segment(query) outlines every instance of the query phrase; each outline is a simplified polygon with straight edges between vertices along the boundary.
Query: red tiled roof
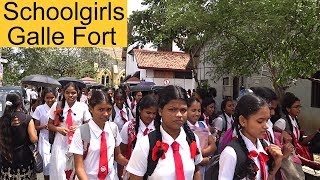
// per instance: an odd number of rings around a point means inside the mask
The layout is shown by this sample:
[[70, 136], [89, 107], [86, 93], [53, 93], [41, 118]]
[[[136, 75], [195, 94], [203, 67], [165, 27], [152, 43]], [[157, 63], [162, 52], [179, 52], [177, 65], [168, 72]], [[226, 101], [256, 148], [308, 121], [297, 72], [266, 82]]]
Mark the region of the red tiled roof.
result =
[[126, 81], [129, 82], [140, 82], [140, 79], [136, 77], [131, 77]]
[[176, 52], [155, 51], [144, 50], [138, 49], [133, 49], [136, 60], [139, 68], [144, 69], [157, 69], [178, 70], [185, 70], [187, 69], [187, 65], [190, 60], [190, 56], [188, 53]]

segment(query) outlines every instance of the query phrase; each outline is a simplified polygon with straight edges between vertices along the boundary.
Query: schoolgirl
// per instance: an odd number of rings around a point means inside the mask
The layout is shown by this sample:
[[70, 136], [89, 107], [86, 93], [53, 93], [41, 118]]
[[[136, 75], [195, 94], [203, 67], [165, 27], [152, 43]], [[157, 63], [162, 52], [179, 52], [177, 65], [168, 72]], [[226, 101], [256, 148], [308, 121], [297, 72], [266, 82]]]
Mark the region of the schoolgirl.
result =
[[218, 117], [213, 120], [213, 126], [217, 131], [217, 140], [215, 141], [219, 142], [219, 139], [222, 139], [222, 133], [233, 127], [232, 126], [234, 121], [233, 117], [234, 111], [234, 103], [232, 99], [231, 98], [227, 98], [223, 100], [221, 104], [221, 113]]
[[132, 114], [135, 118], [136, 115], [137, 105], [141, 99], [142, 97], [142, 92], [140, 91], [136, 91], [138, 92], [134, 92], [133, 95], [134, 98], [133, 101], [132, 100], [130, 106], [132, 113]]
[[33, 118], [35, 121], [35, 127], [37, 131], [40, 131], [39, 136], [38, 146], [39, 152], [42, 157], [43, 161], [43, 172], [44, 178], [45, 180], [49, 180], [49, 168], [51, 155], [50, 151], [51, 147], [51, 145], [49, 142], [48, 119], [49, 121], [48, 113], [50, 109], [56, 100], [57, 93], [55, 89], [51, 88], [48, 87], [43, 90], [41, 95], [42, 101], [42, 105], [39, 106], [38, 105], [33, 114]]
[[137, 139], [149, 134], [151, 132], [155, 130], [154, 121], [155, 118], [158, 111], [158, 106], [157, 101], [153, 96], [149, 95], [145, 96], [145, 98], [144, 96], [138, 104], [138, 109], [136, 119], [135, 121], [128, 121], [123, 127], [120, 133], [122, 140], [121, 147], [122, 153], [127, 157], [125, 158], [130, 159], [131, 153], [135, 145]]
[[[77, 129], [75, 133], [72, 141], [70, 147], [69, 152], [74, 154], [75, 168], [77, 177], [82, 180], [91, 179], [107, 180], [111, 180], [118, 179], [113, 164], [114, 160], [118, 163], [124, 166], [128, 163], [128, 160], [121, 154], [120, 149], [121, 137], [119, 133], [117, 125], [113, 122], [108, 121], [110, 116], [112, 113], [112, 105], [110, 97], [107, 94], [100, 90], [95, 90], [92, 92], [92, 96], [89, 102], [89, 109], [92, 114], [92, 119], [88, 123]], [[84, 145], [84, 139], [81, 138], [85, 136], [90, 136], [89, 141]], [[83, 126], [88, 126], [88, 131], [82, 130]]]
[[293, 94], [294, 93], [287, 92], [284, 96], [282, 102], [282, 110], [285, 116], [286, 117], [282, 118], [275, 122], [274, 126], [284, 131], [286, 131], [290, 134], [293, 134], [294, 138], [302, 145], [306, 146], [314, 137], [318, 132], [316, 132], [308, 136], [304, 137], [300, 130], [300, 126], [299, 121], [297, 118], [301, 110], [301, 106], [300, 99]]
[[125, 103], [126, 98], [126, 94], [124, 90], [120, 88], [115, 91], [114, 96], [115, 103], [113, 107], [115, 109], [113, 109], [112, 120], [118, 127], [119, 131], [121, 131], [125, 123], [132, 120], [133, 119], [132, 114], [130, 108], [127, 107]]
[[49, 119], [48, 126], [49, 130], [55, 132], [55, 136], [54, 141], [52, 145], [51, 151], [50, 168], [50, 180], [59, 180], [72, 179], [75, 175], [73, 163], [73, 159], [72, 154], [68, 153], [68, 150], [73, 137], [73, 134], [78, 127], [82, 124], [89, 121], [91, 119], [91, 115], [86, 104], [81, 102], [77, 101], [77, 98], [80, 94], [79, 88], [72, 82], [69, 82], [64, 88], [62, 101], [57, 102], [53, 104], [49, 112]]
[[213, 129], [212, 124], [213, 116], [215, 112], [215, 102], [213, 98], [211, 97], [204, 97], [206, 98], [202, 99], [201, 106], [202, 110], [202, 114], [200, 118], [200, 121], [204, 121], [209, 128], [211, 133], [214, 133], [214, 127]]
[[227, 180], [236, 178], [239, 179], [259, 179], [263, 180], [270, 179], [270, 180], [274, 178], [276, 173], [281, 165], [283, 155], [280, 148], [274, 144], [268, 145], [266, 141], [258, 139], [263, 139], [268, 128], [268, 120], [270, 117], [270, 110], [268, 104], [263, 99], [253, 95], [245, 95], [239, 100], [235, 109], [235, 126], [238, 136], [238, 138], [231, 141], [228, 145], [222, 152], [220, 156], [219, 167], [219, 180]]
[[138, 140], [130, 158], [127, 168], [127, 170], [130, 174], [130, 179], [134, 180], [137, 179], [143, 179], [143, 177], [150, 179], [166, 179], [164, 180], [177, 179], [179, 180], [184, 179], [201, 179], [201, 177], [198, 165], [203, 159], [200, 150], [199, 152], [200, 146], [198, 137], [193, 133], [187, 124], [187, 116], [186, 91], [179, 87], [170, 85], [160, 91], [159, 104], [159, 116], [154, 120], [155, 130], [148, 135], [143, 137]]
[[210, 132], [207, 125], [203, 122], [202, 121], [198, 121], [201, 114], [201, 105], [199, 100], [192, 97], [187, 100], [187, 108], [188, 106], [187, 113], [187, 119], [188, 119], [187, 123], [191, 129], [197, 133], [197, 130], [199, 133], [199, 130], [202, 135], [207, 133], [207, 137], [202, 137], [201, 141], [204, 143], [200, 143], [201, 147], [202, 157], [203, 155], [203, 160], [200, 168], [202, 176], [204, 177], [205, 171], [205, 165], [207, 165], [210, 159], [213, 154], [217, 149], [216, 145], [214, 141], [213, 137]]

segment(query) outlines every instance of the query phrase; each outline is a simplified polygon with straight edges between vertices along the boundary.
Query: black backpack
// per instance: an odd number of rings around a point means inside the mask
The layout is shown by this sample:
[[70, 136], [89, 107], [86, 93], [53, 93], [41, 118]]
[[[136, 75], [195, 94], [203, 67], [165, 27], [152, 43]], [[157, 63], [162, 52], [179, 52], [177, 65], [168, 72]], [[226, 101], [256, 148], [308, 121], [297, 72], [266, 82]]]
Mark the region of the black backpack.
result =
[[[228, 146], [232, 147], [235, 151], [237, 156], [236, 169], [235, 167], [234, 178], [232, 179], [237, 180], [241, 180], [239, 179], [245, 178], [240, 176], [240, 173], [242, 173], [240, 167], [245, 166], [247, 166], [245, 164], [247, 157], [241, 147], [240, 143], [238, 139], [233, 139], [233, 140], [229, 142], [227, 146]], [[216, 180], [218, 179], [219, 171], [219, 164], [220, 154], [218, 155], [216, 155], [210, 159], [209, 165], [206, 166], [205, 177], [204, 179], [207, 180]], [[259, 140], [264, 148], [267, 147], [267, 143], [262, 139]]]

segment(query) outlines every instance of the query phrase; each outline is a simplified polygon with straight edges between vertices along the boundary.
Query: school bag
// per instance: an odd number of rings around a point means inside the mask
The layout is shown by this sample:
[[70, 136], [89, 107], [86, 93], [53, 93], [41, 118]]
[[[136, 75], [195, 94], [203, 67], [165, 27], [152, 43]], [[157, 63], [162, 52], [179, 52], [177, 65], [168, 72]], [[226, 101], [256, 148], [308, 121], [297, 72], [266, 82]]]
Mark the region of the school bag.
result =
[[[156, 144], [157, 139], [156, 134], [157, 136], [156, 131], [153, 131], [148, 134], [149, 142], [149, 150], [147, 162], [147, 170], [143, 178], [143, 180], [147, 180], [149, 175], [150, 177], [153, 173], [158, 163], [159, 159], [156, 159], [154, 162], [152, 159], [152, 150], [153, 148]], [[191, 142], [191, 139], [190, 139], [187, 134], [186, 139], [190, 147]], [[159, 140], [162, 141], [162, 137], [161, 136]]]
[[[233, 139], [233, 140], [229, 142], [227, 146], [228, 146], [232, 147], [235, 151], [237, 156], [236, 169], [235, 167], [234, 178], [236, 180], [244, 179], [242, 169], [246, 166], [245, 162], [246, 162], [247, 157], [245, 154], [245, 153], [241, 147], [240, 143], [238, 139]], [[220, 154], [213, 156], [210, 160], [209, 165], [206, 166], [205, 175], [205, 180], [216, 180], [218, 179], [219, 171], [219, 166]], [[268, 146], [266, 142], [262, 139], [260, 139], [260, 141], [263, 147], [264, 148]]]
[[[80, 128], [80, 132], [83, 145], [83, 159], [85, 159], [87, 155], [89, 149], [91, 136], [90, 132], [90, 128], [88, 123], [82, 125], [78, 128]], [[115, 127], [114, 129], [109, 126], [112, 131], [113, 136], [115, 139], [115, 141], [117, 137], [117, 133]]]

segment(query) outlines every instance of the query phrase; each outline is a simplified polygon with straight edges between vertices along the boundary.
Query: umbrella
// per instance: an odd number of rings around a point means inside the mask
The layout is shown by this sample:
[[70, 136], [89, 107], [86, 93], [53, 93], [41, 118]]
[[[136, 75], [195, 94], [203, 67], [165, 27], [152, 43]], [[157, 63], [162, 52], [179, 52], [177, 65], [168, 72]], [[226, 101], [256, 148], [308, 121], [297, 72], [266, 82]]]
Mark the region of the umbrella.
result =
[[96, 83], [90, 83], [86, 84], [87, 89], [88, 88], [95, 89], [100, 89], [106, 86], [102, 85], [104, 84]]
[[136, 85], [139, 86], [153, 86], [156, 84], [154, 82], [142, 81], [138, 84]]
[[80, 89], [85, 88], [86, 86], [84, 82], [74, 77], [62, 77], [57, 80], [62, 84], [60, 85], [64, 86], [71, 82], [75, 83]]
[[61, 84], [55, 79], [51, 77], [46, 75], [35, 74], [33, 75], [27, 76], [25, 77], [21, 80], [22, 84], [35, 86], [38, 87], [61, 87]]
[[131, 92], [135, 92], [142, 91], [140, 92], [147, 91], [151, 91], [152, 90], [152, 86], [135, 86], [131, 87]]
[[88, 77], [83, 78], [79, 79], [84, 82], [86, 84], [92, 84], [97, 83], [95, 80], [95, 79]]

